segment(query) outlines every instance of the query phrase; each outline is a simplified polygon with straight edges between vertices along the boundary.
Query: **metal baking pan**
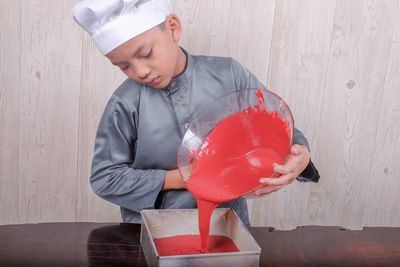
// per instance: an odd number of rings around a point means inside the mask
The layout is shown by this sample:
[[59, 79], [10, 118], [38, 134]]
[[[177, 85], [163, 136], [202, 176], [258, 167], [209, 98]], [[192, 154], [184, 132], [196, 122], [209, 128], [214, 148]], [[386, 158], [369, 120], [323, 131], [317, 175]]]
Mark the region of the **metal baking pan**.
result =
[[259, 266], [259, 262], [261, 249], [253, 237], [238, 216], [232, 209], [224, 208], [216, 208], [212, 214], [210, 226], [210, 235], [220, 235], [228, 237], [235, 243], [239, 250], [238, 252], [211, 253], [186, 255], [164, 256], [159, 256], [153, 240], [158, 238], [190, 234], [199, 235], [198, 220], [198, 209], [179, 209], [175, 210], [171, 209], [159, 210], [145, 210], [141, 211], [142, 223], [140, 241], [148, 266], [213, 266]]

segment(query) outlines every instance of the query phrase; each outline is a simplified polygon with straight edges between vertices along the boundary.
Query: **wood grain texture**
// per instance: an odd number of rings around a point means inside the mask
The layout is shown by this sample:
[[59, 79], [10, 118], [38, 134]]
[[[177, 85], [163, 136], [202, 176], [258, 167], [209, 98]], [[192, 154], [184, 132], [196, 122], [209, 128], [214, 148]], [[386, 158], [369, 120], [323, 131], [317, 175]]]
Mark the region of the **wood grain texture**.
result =
[[21, 19], [20, 23], [21, 33], [21, 48], [20, 52], [21, 60], [20, 106], [19, 129], [20, 151], [18, 157], [19, 175], [15, 180], [18, 184], [18, 222], [65, 221], [75, 221], [77, 136], [78, 107], [79, 99], [80, 44], [75, 41], [80, 39], [80, 31], [72, 27], [74, 22], [65, 14], [65, 10], [71, 10], [72, 5], [71, 1], [58, 1], [36, 0], [25, 2], [21, 7]]
[[18, 222], [18, 185], [19, 167], [18, 163], [19, 147], [19, 141], [18, 137], [19, 127], [19, 109], [20, 87], [20, 70], [21, 66], [20, 49], [20, 1], [2, 1], [0, 12], [0, 30], [1, 34], [0, 43], [0, 142], [0, 224], [9, 224]]
[[400, 219], [398, 215], [400, 208], [399, 196], [400, 184], [400, 89], [400, 4], [398, 4], [394, 26], [394, 30], [384, 84], [379, 90], [382, 90], [381, 103], [377, 108], [378, 112], [378, 121], [376, 127], [376, 134], [373, 147], [373, 151], [371, 155], [372, 163], [369, 167], [370, 171], [368, 178], [369, 179], [368, 188], [364, 197], [364, 209], [363, 218], [361, 223], [366, 226], [373, 225], [377, 225], [398, 226]]
[[362, 228], [362, 220], [367, 192], [371, 189], [371, 180], [370, 175], [373, 157], [375, 142], [381, 136], [377, 136], [377, 126], [379, 115], [379, 111], [382, 105], [382, 95], [392, 39], [396, 9], [398, 1], [338, 1], [335, 14], [335, 21], [331, 39], [329, 63], [324, 90], [323, 106], [319, 122], [320, 130], [316, 143], [316, 147], [325, 147], [317, 151], [316, 157], [325, 159], [321, 164], [322, 171], [327, 172], [327, 182], [324, 190], [326, 197], [322, 202], [324, 207], [331, 207], [330, 210], [318, 208], [318, 213], [323, 214], [330, 219], [319, 222], [341, 225], [354, 229]]

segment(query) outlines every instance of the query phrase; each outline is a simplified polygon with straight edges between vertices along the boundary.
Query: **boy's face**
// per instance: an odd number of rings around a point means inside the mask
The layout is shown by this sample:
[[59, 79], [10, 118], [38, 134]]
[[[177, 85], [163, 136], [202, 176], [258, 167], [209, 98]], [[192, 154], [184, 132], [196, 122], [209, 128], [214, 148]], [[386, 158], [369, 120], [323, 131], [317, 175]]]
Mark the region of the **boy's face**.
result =
[[172, 78], [177, 76], [183, 72], [186, 64], [186, 57], [180, 48], [177, 44], [179, 40], [181, 32], [181, 25], [179, 19], [174, 15], [169, 15], [165, 23], [165, 28], [157, 26], [131, 39], [112, 51], [106, 55], [114, 65], [118, 66], [128, 77], [140, 83], [145, 84], [158, 89], [165, 88], [169, 83]]

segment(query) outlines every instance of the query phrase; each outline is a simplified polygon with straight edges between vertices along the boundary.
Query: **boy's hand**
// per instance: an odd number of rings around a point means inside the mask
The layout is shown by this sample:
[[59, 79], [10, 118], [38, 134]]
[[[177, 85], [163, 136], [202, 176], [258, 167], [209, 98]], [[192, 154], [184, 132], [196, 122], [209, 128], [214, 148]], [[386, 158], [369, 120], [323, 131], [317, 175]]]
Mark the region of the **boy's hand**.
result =
[[283, 166], [276, 163], [273, 164], [274, 172], [282, 174], [277, 178], [261, 178], [259, 182], [265, 186], [255, 191], [255, 195], [261, 195], [270, 193], [276, 191], [280, 189], [286, 185], [292, 183], [303, 171], [307, 166], [310, 160], [310, 153], [307, 148], [307, 147], [295, 144], [291, 147], [289, 156]]

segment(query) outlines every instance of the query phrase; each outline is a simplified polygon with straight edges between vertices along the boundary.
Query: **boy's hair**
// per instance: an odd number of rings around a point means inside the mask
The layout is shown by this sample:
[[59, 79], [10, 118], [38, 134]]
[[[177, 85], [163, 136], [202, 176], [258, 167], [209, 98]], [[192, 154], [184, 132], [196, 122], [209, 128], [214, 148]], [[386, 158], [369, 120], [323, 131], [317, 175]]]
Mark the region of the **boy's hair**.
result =
[[165, 31], [165, 21], [157, 25], [160, 29], [161, 31]]

